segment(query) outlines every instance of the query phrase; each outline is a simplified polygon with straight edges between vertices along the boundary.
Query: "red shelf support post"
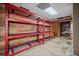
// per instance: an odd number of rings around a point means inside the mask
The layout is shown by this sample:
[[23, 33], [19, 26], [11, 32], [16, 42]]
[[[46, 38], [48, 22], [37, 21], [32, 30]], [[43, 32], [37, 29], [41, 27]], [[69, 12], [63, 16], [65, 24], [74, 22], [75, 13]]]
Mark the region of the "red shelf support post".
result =
[[8, 56], [9, 52], [9, 47], [8, 34], [8, 6], [9, 5], [5, 4], [5, 56]]
[[[51, 37], [51, 32], [50, 34], [51, 29], [50, 31], [51, 27], [49, 27], [49, 37]], [[50, 25], [50, 22], [49, 23]]]
[[[37, 39], [40, 43], [39, 36], [39, 35], [37, 35]], [[37, 32], [39, 32], [39, 24], [37, 27]], [[39, 23], [39, 20], [37, 20], [37, 23]]]
[[44, 19], [42, 19], [43, 26], [42, 27], [42, 44], [44, 44]]

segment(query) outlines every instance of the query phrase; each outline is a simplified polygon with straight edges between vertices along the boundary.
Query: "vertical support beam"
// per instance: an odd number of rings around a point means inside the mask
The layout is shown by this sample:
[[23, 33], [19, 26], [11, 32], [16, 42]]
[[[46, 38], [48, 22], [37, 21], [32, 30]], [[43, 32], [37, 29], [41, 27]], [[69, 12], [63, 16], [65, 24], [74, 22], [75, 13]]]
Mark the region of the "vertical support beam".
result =
[[[40, 43], [39, 36], [39, 35], [37, 35], [37, 39]], [[37, 27], [37, 32], [39, 32], [39, 24]], [[37, 20], [37, 23], [39, 23], [39, 20]]]
[[42, 24], [43, 22], [42, 29], [42, 44], [44, 44], [44, 19], [42, 19]]
[[73, 20], [72, 18], [73, 25], [72, 25], [73, 27], [72, 32], [73, 30], [72, 34], [73, 44], [73, 53], [78, 56], [79, 56], [79, 3], [73, 3]]
[[5, 56], [8, 56], [9, 52], [9, 47], [8, 34], [8, 6], [9, 5], [5, 4]]
[[[50, 28], [52, 27], [49, 27], [49, 38], [51, 33], [50, 32]], [[50, 21], [49, 24], [50, 26]]]
[[12, 53], [14, 53], [14, 49], [12, 48], [11, 47]]

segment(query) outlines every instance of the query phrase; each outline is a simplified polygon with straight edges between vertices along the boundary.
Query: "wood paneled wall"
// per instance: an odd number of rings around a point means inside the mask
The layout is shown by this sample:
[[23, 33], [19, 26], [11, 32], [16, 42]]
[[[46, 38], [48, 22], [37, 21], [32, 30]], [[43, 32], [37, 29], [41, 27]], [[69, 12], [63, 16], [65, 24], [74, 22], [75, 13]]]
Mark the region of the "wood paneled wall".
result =
[[61, 36], [61, 24], [60, 26], [61, 23], [70, 21], [70, 25], [72, 22], [72, 17], [70, 16], [65, 16], [67, 17], [58, 18], [57, 23], [57, 36]]
[[79, 55], [79, 3], [75, 3], [74, 5], [73, 3], [73, 43], [74, 53], [77, 55]]

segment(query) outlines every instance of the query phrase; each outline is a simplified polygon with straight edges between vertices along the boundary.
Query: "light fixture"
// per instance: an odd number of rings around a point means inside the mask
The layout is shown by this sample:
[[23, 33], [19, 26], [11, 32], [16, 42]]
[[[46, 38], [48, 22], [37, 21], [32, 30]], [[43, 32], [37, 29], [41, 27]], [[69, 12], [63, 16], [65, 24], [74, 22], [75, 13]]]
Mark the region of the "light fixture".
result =
[[49, 7], [44, 10], [44, 11], [49, 14], [51, 15], [55, 15], [59, 13], [55, 10], [53, 9], [55, 8]]

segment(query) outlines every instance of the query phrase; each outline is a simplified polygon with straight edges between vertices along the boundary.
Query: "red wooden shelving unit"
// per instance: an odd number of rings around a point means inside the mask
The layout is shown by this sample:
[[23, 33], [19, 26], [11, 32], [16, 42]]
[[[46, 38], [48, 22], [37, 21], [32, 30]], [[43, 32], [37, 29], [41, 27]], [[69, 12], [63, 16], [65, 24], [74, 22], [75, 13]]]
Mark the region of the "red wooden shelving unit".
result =
[[[18, 20], [13, 20], [10, 18], [9, 17], [9, 16], [11, 12], [9, 12], [9, 8], [10, 9], [18, 10], [19, 12], [33, 15], [38, 15], [34, 13], [28, 11], [15, 6], [10, 4], [5, 4], [5, 10], [6, 8], [5, 13], [6, 18], [5, 16], [6, 19], [5, 24], [6, 22], [5, 27], [5, 56], [11, 56], [19, 53], [32, 47], [42, 44], [44, 44], [45, 41], [44, 40], [45, 38], [49, 38], [50, 37], [50, 33], [49, 34], [49, 37], [44, 37], [44, 33], [48, 33], [49, 32], [50, 32], [50, 30], [49, 28], [49, 31], [47, 31], [45, 32], [44, 29], [45, 26], [50, 28], [50, 27], [52, 26], [50, 25], [46, 25], [44, 24], [44, 20], [45, 18], [39, 15], [41, 18], [41, 20], [37, 20], [36, 19], [37, 23], [29, 22], [21, 20], [20, 21]], [[35, 25], [37, 26], [37, 32], [31, 33], [17, 34], [11, 34], [7, 33], [9, 32], [9, 23], [11, 22], [24, 24], [28, 25], [26, 24]], [[37, 41], [39, 42], [35, 44], [28, 47], [23, 48], [15, 52], [14, 52], [13, 48], [15, 48], [21, 45], [11, 47], [9, 46], [9, 42], [10, 40], [14, 40], [15, 38], [19, 38], [28, 37], [29, 36], [37, 36], [36, 42]], [[39, 26], [43, 27], [42, 28], [42, 32], [39, 31]], [[12, 53], [9, 53], [9, 49], [13, 50], [12, 51]], [[39, 35], [42, 35], [42, 37], [40, 40]], [[21, 44], [22, 45], [27, 43], [28, 42]], [[42, 22], [42, 24], [41, 24], [38, 22]], [[16, 13], [15, 12], [15, 14], [16, 14]]]

